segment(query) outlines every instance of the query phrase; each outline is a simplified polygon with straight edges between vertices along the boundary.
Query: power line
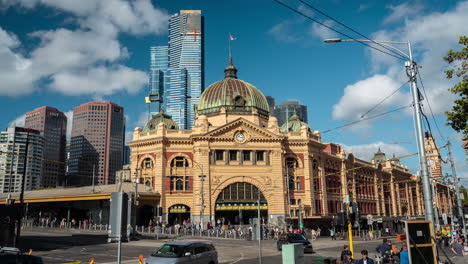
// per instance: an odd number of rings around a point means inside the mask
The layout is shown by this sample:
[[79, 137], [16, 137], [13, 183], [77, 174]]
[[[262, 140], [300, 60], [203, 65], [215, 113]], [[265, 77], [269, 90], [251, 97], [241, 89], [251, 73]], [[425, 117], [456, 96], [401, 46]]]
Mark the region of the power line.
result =
[[361, 120], [354, 121], [337, 127], [325, 130], [321, 132], [323, 134], [337, 129], [353, 125], [364, 121], [372, 119], [378, 117], [395, 112], [406, 108], [412, 107], [412, 105], [407, 105], [409, 106], [406, 106], [395, 109], [369, 117], [360, 119]]
[[368, 114], [368, 113], [372, 111], [379, 106], [389, 98], [392, 96], [407, 84], [410, 81], [408, 81], [403, 84], [397, 89], [389, 95], [382, 100], [369, 110], [361, 116], [361, 118], [365, 118], [363, 117]]
[[317, 8], [308, 3], [303, 0], [299, 0], [299, 1], [307, 6], [312, 9], [318, 12], [324, 16], [332, 20], [342, 26], [348, 29], [366, 39], [373, 43], [378, 45], [391, 52], [401, 58], [406, 60], [407, 58], [404, 57], [399, 53], [392, 49], [380, 43], [373, 40], [366, 36], [343, 23], [339, 21], [334, 18], [323, 12]]
[[392, 54], [380, 49], [361, 41], [359, 41], [356, 39], [331, 27], [307, 15], [298, 10], [297, 10], [286, 4], [278, 0], [272, 0], [293, 11], [294, 12], [303, 16], [310, 20], [315, 22], [333, 31], [350, 39], [354, 40], [362, 45], [364, 45], [393, 57], [402, 60], [406, 60], [406, 58]]
[[422, 80], [421, 74], [419, 71], [418, 67], [416, 67], [417, 74], [418, 74], [420, 78], [418, 78], [418, 79], [420, 83], [425, 97], [427, 101], [428, 106], [433, 120], [435, 124], [439, 135], [443, 141], [446, 139], [443, 135], [440, 129], [433, 113], [432, 108], [430, 103], [429, 98], [427, 95], [425, 87]]

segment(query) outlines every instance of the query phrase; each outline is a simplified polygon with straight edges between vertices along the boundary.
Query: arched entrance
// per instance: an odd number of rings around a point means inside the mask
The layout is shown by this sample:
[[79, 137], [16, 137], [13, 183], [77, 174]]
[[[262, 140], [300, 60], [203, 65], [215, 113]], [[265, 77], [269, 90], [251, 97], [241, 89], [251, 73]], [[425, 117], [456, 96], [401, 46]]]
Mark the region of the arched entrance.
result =
[[190, 207], [187, 206], [182, 204], [178, 204], [171, 206], [169, 209], [168, 219], [168, 223], [171, 225], [178, 224], [182, 224], [184, 220], [186, 220], [190, 219]]
[[243, 182], [238, 182], [230, 185], [223, 189], [219, 195], [216, 201], [215, 215], [217, 224], [219, 219], [221, 224], [229, 225], [230, 224], [234, 225], [253, 224], [254, 219], [258, 217], [258, 201], [260, 197], [260, 214], [263, 221], [266, 225], [268, 218], [268, 206], [267, 201], [261, 191], [255, 186], [249, 183]]

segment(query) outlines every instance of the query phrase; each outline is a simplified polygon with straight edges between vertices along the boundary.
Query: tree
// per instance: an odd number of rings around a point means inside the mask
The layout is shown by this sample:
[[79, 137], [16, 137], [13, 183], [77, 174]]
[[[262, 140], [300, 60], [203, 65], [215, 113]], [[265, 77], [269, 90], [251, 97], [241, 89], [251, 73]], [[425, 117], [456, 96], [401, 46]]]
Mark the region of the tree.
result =
[[465, 187], [463, 185], [461, 186], [459, 191], [463, 194], [463, 202], [464, 204], [468, 204], [468, 193]]
[[462, 133], [466, 140], [468, 137], [468, 36], [460, 36], [459, 43], [464, 47], [459, 51], [450, 50], [444, 60], [454, 67], [445, 70], [446, 76], [449, 80], [456, 77], [461, 79], [456, 85], [448, 90], [457, 95], [458, 95], [458, 99], [455, 100], [454, 105], [451, 110], [446, 112], [447, 118], [447, 124], [451, 126], [456, 131]]

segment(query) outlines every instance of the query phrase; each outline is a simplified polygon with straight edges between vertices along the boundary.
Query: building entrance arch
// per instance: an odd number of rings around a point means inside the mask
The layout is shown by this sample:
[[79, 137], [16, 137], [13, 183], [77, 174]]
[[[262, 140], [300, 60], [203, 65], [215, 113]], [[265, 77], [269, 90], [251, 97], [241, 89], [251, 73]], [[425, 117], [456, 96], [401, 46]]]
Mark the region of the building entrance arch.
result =
[[242, 225], [255, 224], [254, 220], [258, 218], [258, 202], [260, 199], [260, 216], [262, 220], [262, 223], [266, 224], [268, 220], [268, 203], [262, 192], [253, 184], [245, 182], [236, 182], [225, 187], [217, 197], [215, 207], [215, 211], [216, 225]]
[[182, 225], [183, 221], [185, 220], [189, 220], [191, 216], [190, 213], [190, 207], [187, 206], [183, 204], [176, 204], [170, 207], [169, 208], [168, 221], [169, 225], [173, 225], [178, 224]]

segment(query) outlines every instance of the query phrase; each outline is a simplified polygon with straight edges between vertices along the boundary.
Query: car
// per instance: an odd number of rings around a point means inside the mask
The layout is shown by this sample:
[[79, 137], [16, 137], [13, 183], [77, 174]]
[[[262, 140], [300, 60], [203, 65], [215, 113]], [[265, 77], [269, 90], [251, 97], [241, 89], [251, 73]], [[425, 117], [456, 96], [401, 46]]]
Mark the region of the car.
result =
[[44, 263], [41, 257], [29, 255], [22, 255], [21, 251], [19, 249], [10, 247], [0, 247], [0, 263], [5, 264], [20, 264], [18, 263], [25, 264], [44, 264]]
[[169, 242], [165, 244], [155, 251], [149, 256], [145, 260], [145, 264], [180, 264], [184, 263], [197, 264], [218, 264], [218, 254], [212, 242], [208, 241], [186, 241], [183, 240], [179, 241], [175, 241]]
[[282, 249], [282, 245], [286, 244], [295, 243], [303, 244], [305, 254], [306, 253], [314, 253], [312, 245], [310, 241], [301, 234], [291, 233], [283, 233], [285, 234], [281, 234], [277, 241], [277, 248], [280, 252]]

